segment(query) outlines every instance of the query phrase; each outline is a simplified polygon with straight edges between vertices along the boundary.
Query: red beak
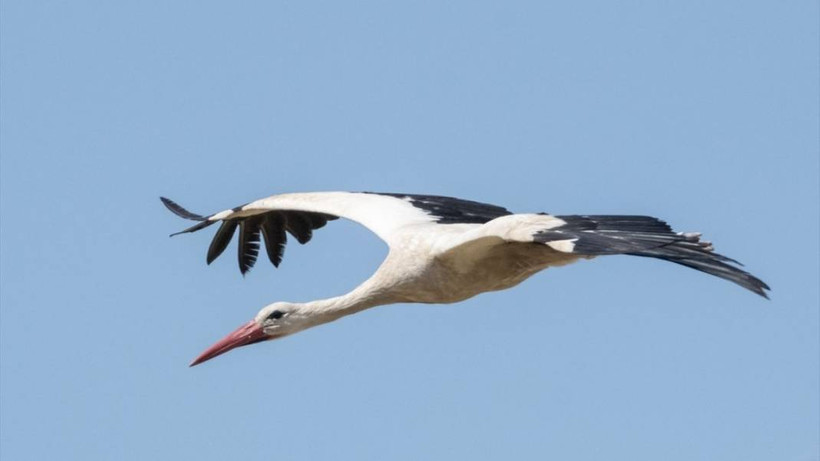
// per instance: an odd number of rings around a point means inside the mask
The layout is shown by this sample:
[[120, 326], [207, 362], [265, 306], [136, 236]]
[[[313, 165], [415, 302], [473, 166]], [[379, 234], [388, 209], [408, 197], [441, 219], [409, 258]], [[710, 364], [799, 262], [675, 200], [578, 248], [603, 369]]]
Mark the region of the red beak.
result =
[[211, 359], [232, 349], [262, 341], [268, 339], [272, 339], [273, 337], [265, 334], [261, 326], [253, 320], [241, 326], [221, 340], [216, 343], [206, 350], [188, 366], [192, 367]]

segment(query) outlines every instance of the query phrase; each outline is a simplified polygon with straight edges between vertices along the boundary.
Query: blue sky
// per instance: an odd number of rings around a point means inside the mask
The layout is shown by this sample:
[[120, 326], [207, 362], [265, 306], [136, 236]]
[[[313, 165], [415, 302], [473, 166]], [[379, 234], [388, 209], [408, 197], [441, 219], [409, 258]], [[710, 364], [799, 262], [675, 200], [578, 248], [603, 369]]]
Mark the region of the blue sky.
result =
[[[818, 5], [815, 1], [635, 2], [82, 2], [6, 0], [0, 7], [0, 100], [0, 278], [0, 456], [5, 460], [76, 459], [443, 459], [818, 460]], [[204, 261], [211, 231], [168, 239], [187, 224], [164, 210], [157, 197], [165, 194], [196, 212], [209, 213], [275, 193], [316, 190], [367, 190], [444, 194], [491, 202], [522, 212], [652, 214], [681, 230], [698, 231], [773, 287], [769, 302], [735, 286], [676, 265], [639, 258], [609, 257], [540, 273], [517, 288], [446, 306], [397, 305], [375, 309], [282, 340], [239, 349], [194, 369], [186, 366], [199, 352], [275, 300], [304, 301], [344, 293], [370, 275], [386, 252], [384, 244], [355, 223], [333, 222], [304, 247], [290, 243], [280, 270], [261, 263], [243, 280], [232, 252], [208, 267]]]

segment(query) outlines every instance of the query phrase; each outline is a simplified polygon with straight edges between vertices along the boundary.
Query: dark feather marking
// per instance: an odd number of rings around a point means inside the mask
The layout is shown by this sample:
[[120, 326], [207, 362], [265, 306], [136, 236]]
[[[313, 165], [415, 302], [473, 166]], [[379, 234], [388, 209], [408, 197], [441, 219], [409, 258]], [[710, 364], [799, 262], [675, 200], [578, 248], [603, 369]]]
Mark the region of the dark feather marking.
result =
[[[244, 276], [253, 267], [258, 257], [260, 242], [260, 238], [264, 238], [266, 251], [268, 258], [274, 266], [278, 267], [282, 260], [287, 240], [286, 231], [290, 233], [301, 243], [306, 243], [312, 238], [312, 229], [322, 227], [330, 220], [339, 219], [332, 215], [291, 210], [282, 211], [277, 210], [254, 216], [229, 220], [235, 222], [234, 227], [239, 226], [239, 240], [238, 257], [240, 270]], [[230, 234], [225, 233], [226, 242], [222, 242], [222, 235], [218, 235], [220, 239], [218, 251], [214, 251], [212, 261], [221, 254], [230, 239]]]
[[737, 284], [763, 297], [768, 299], [768, 295], [765, 290], [770, 290], [770, 287], [763, 281], [749, 273], [722, 261], [723, 256], [715, 253], [710, 254], [713, 258], [705, 257], [693, 258], [682, 255], [676, 245], [633, 253], [626, 253], [631, 255], [661, 259], [682, 265], [719, 277]]
[[213, 239], [209, 247], [206, 258], [206, 263], [209, 264], [222, 254], [230, 242], [235, 232], [237, 225], [239, 224], [237, 220], [225, 220], [221, 225], [215, 234]]
[[190, 227], [178, 232], [170, 234], [171, 237], [185, 233], [191, 233], [207, 227], [215, 223], [217, 221], [209, 221], [205, 220], [207, 221], [202, 221], [193, 226]]
[[321, 213], [305, 213], [305, 216], [310, 220], [311, 224], [311, 228], [314, 230], [324, 227], [328, 221], [339, 219], [337, 216]]
[[274, 266], [278, 267], [282, 260], [287, 241], [287, 235], [284, 228], [284, 220], [281, 214], [277, 212], [271, 212], [264, 215], [261, 227], [262, 235], [264, 239], [266, 251], [269, 259]]
[[765, 291], [770, 289], [764, 282], [750, 274], [730, 264], [742, 265], [735, 260], [713, 252], [711, 244], [707, 242], [700, 242], [698, 234], [682, 234], [674, 232], [667, 223], [655, 218], [646, 216], [556, 216], [567, 223], [559, 227], [538, 232], [533, 236], [535, 242], [544, 243], [562, 240], [574, 240], [573, 253], [588, 255], [600, 255], [623, 254], [661, 259], [683, 265], [733, 282], [761, 296], [768, 298]]
[[671, 227], [665, 222], [659, 219], [648, 216], [622, 215], [567, 215], [565, 216], [555, 216], [567, 223], [559, 228], [571, 229], [575, 231], [592, 230], [605, 231], [667, 233], [672, 232]]
[[307, 213], [295, 211], [289, 211], [285, 213], [286, 219], [286, 230], [294, 236], [300, 244], [304, 244], [311, 240], [312, 236], [311, 223], [305, 215]]
[[244, 275], [252, 268], [256, 261], [259, 251], [260, 229], [260, 219], [256, 216], [243, 219], [239, 223], [240, 230], [238, 252], [238, 260], [240, 272]]
[[[300, 243], [304, 244], [311, 240], [314, 230], [325, 226], [328, 221], [339, 219], [336, 215], [296, 210], [275, 210], [247, 217], [235, 218], [224, 220], [214, 236], [208, 250], [206, 261], [209, 265], [222, 254], [239, 226], [238, 260], [240, 272], [244, 275], [254, 266], [259, 254], [260, 239], [264, 237], [266, 252], [269, 259], [274, 266], [278, 267], [282, 260], [287, 240], [287, 232], [291, 233]], [[164, 197], [160, 197], [163, 204], [174, 214], [183, 218], [198, 221], [199, 223], [173, 235], [198, 231], [217, 222], [209, 220], [210, 216], [206, 217], [190, 212], [171, 200]], [[233, 212], [241, 211], [246, 205], [232, 208]]]
[[389, 196], [408, 200], [412, 205], [425, 211], [436, 218], [436, 222], [440, 224], [448, 224], [469, 223], [482, 224], [499, 217], [512, 214], [506, 209], [499, 206], [467, 200], [443, 196], [390, 193], [383, 193], [365, 192], [372, 194]]
[[206, 219], [206, 218], [200, 215], [191, 212], [185, 209], [179, 205], [175, 202], [165, 197], [160, 197], [163, 204], [172, 212], [178, 216], [187, 219], [191, 220], [202, 221]]
[[673, 232], [668, 224], [656, 218], [645, 216], [630, 216], [624, 215], [602, 216], [555, 216], [567, 223], [559, 227], [539, 232], [534, 235], [534, 241], [541, 243], [546, 243], [552, 241], [576, 239], [573, 253], [592, 255], [619, 254], [653, 248], [680, 241], [687, 241], [687, 236]]
[[188, 220], [202, 221], [195, 225], [178, 232], [170, 234], [171, 237], [181, 234], [195, 232], [211, 225], [215, 221], [207, 221], [207, 218], [189, 211], [185, 209], [174, 201], [164, 197], [160, 197], [160, 199], [167, 209], [168, 209], [176, 215]]

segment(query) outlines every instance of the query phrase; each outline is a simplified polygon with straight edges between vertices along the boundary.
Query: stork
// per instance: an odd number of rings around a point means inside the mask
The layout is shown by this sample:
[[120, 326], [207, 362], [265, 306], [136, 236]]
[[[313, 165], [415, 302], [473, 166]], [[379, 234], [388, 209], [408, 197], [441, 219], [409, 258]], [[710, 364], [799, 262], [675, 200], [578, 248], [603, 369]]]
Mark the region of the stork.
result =
[[700, 234], [674, 232], [668, 224], [654, 217], [631, 215], [552, 215], [545, 213], [515, 214], [499, 206], [443, 196], [362, 192], [317, 192], [274, 195], [207, 216], [202, 216], [188, 211], [170, 199], [160, 198], [172, 213], [198, 223], [174, 235], [198, 231], [217, 222], [221, 223], [208, 249], [206, 260], [208, 265], [221, 255], [238, 230], [238, 265], [243, 276], [257, 261], [262, 239], [269, 259], [276, 268], [281, 263], [288, 233], [303, 245], [312, 239], [313, 231], [340, 217], [361, 223], [389, 245], [388, 255], [372, 276], [346, 295], [304, 303], [276, 302], [263, 307], [255, 317], [203, 352], [189, 366], [194, 366], [238, 347], [283, 337], [376, 306], [397, 303], [455, 303], [489, 291], [503, 290], [515, 286], [541, 270], [599, 256], [621, 254], [661, 259], [692, 268], [733, 282], [765, 298], [770, 288], [761, 280], [737, 267], [739, 262], [714, 252], [711, 243], [700, 240]]

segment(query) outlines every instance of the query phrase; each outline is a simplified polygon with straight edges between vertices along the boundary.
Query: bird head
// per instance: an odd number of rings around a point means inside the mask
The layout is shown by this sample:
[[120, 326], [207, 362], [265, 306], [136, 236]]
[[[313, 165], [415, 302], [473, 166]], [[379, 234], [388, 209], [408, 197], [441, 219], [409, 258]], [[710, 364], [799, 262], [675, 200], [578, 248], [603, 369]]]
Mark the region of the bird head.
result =
[[312, 318], [308, 310], [303, 309], [298, 304], [283, 302], [276, 302], [261, 309], [254, 319], [241, 326], [206, 350], [189, 365], [194, 366], [211, 359], [232, 349], [268, 340], [277, 339], [300, 331], [313, 325]]

